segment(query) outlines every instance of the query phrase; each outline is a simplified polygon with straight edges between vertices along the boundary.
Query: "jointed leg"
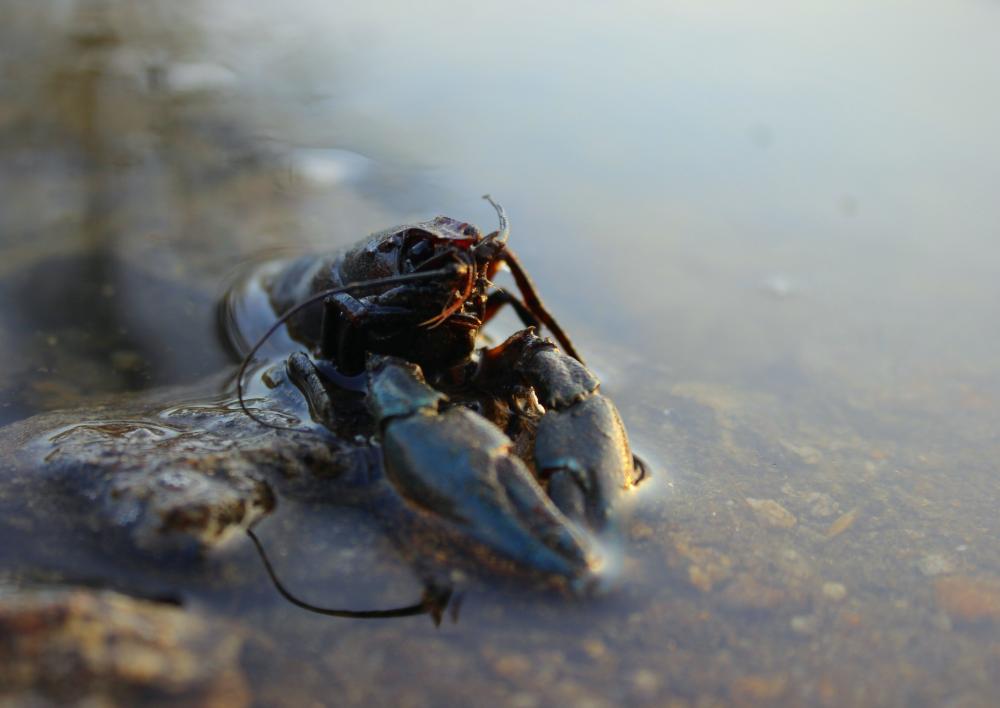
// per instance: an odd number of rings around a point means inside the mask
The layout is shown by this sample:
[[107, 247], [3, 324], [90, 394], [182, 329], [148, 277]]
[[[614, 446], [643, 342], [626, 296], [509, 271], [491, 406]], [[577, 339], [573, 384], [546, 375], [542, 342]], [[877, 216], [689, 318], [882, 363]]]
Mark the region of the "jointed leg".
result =
[[489, 294], [486, 303], [483, 324], [489, 322], [504, 305], [508, 305], [512, 307], [519, 318], [526, 327], [540, 327], [541, 323], [538, 319], [528, 308], [523, 302], [505, 290], [497, 290]]
[[304, 352], [296, 352], [290, 356], [286, 362], [286, 370], [291, 381], [302, 393], [308, 403], [310, 412], [316, 421], [329, 427], [333, 422], [333, 404], [324, 382], [313, 361]]
[[507, 263], [524, 300], [527, 309], [543, 324], [549, 329], [566, 353], [582, 364], [583, 360], [568, 336], [542, 302], [537, 289], [513, 251], [508, 248], [503, 251], [500, 257]]

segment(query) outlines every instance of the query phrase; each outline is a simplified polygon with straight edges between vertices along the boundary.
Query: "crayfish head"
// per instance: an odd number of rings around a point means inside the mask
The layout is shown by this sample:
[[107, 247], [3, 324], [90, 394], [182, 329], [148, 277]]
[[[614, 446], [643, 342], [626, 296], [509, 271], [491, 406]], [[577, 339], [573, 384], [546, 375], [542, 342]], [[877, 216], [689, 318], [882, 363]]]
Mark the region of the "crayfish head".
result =
[[487, 293], [491, 263], [477, 248], [486, 241], [475, 226], [444, 217], [439, 217], [433, 221], [409, 228], [402, 234], [397, 257], [396, 272], [401, 275], [425, 272], [440, 272], [441, 277], [417, 285], [395, 289], [382, 295], [381, 300], [387, 304], [404, 307], [413, 313], [414, 337], [440, 343], [435, 348], [442, 352], [455, 351], [448, 344], [463, 340], [467, 348], [457, 356], [465, 359], [471, 354], [485, 317]]
[[369, 241], [347, 253], [340, 266], [341, 280], [348, 281], [426, 274], [428, 278], [387, 287], [363, 298], [365, 306], [386, 316], [371, 319], [362, 331], [355, 331], [352, 349], [401, 356], [420, 364], [429, 372], [439, 372], [471, 359], [486, 316], [487, 291], [505, 240], [498, 232], [484, 236], [477, 226], [448, 217], [440, 216], [428, 221], [394, 228], [373, 236]]
[[485, 314], [485, 289], [479, 282], [474, 265], [458, 257], [444, 263], [438, 262], [432, 270], [442, 274], [430, 281], [402, 285], [364, 299], [366, 306], [385, 315], [372, 319], [368, 326], [352, 330], [353, 350], [400, 356], [421, 365], [429, 372], [442, 372], [470, 359], [474, 351]]

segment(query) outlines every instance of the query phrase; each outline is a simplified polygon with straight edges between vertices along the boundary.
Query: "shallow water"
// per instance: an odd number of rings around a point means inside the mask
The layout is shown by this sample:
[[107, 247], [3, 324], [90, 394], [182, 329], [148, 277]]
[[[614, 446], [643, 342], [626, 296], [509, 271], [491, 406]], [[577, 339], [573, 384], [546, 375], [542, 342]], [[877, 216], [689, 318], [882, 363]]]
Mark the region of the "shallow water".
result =
[[[1000, 362], [1000, 210], [995, 195], [1000, 179], [1000, 5], [994, 2], [763, 3], [740, 9], [718, 3], [430, 4], [379, 3], [377, 12], [319, 2], [196, 2], [78, 2], [0, 3], [0, 346], [0, 423], [150, 388], [192, 383], [232, 365], [215, 332], [215, 304], [238, 265], [261, 254], [340, 246], [380, 228], [443, 213], [490, 227], [495, 217], [479, 195], [491, 191], [512, 215], [512, 243], [622, 412], [636, 447], [657, 469], [627, 524], [621, 586], [598, 600], [569, 602], [531, 591], [474, 587], [438, 627], [426, 616], [376, 621], [317, 617], [285, 603], [269, 584], [248, 541], [237, 545], [219, 566], [240, 581], [199, 580], [183, 590], [185, 605], [233, 619], [256, 637], [239, 661], [259, 704], [366, 703], [650, 704], [994, 705], [1000, 695]], [[271, 520], [283, 579], [319, 605], [406, 605], [422, 592], [407, 566], [361, 513], [287, 501]], [[517, 327], [506, 317], [493, 332]]]

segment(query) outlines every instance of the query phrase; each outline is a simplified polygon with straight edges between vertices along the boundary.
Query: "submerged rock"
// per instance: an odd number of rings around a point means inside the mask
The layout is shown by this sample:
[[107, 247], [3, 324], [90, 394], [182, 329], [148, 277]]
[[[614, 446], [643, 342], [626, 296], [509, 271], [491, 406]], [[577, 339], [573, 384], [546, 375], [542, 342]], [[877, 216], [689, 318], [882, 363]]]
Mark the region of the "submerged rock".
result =
[[147, 552], [178, 552], [203, 554], [241, 532], [274, 507], [273, 485], [308, 483], [337, 474], [349, 464], [328, 436], [272, 430], [248, 419], [233, 402], [224, 397], [179, 405], [164, 405], [153, 399], [128, 407], [106, 407], [39, 415], [0, 430], [0, 452], [7, 461], [0, 469], [0, 505], [10, 499], [8, 523], [16, 516], [21, 528], [46, 528], [53, 518], [77, 529], [88, 529], [105, 540]]
[[32, 704], [31, 697], [44, 701], [129, 705], [170, 700], [192, 705], [246, 706], [251, 696], [237, 663], [244, 639], [241, 631], [228, 623], [162, 603], [136, 599], [110, 591], [72, 589], [0, 592], [0, 702], [13, 698], [21, 704]]

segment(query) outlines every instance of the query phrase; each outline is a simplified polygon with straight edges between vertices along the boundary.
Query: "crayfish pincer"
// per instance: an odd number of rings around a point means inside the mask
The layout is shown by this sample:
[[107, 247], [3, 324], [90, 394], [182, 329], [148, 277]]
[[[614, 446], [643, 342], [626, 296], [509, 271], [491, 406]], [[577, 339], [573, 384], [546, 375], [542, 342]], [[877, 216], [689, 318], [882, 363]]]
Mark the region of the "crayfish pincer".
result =
[[[308, 256], [264, 268], [254, 286], [231, 292], [226, 309], [233, 343], [258, 340], [247, 352], [238, 375], [239, 402], [249, 416], [257, 418], [243, 396], [243, 379], [250, 362], [265, 341], [281, 327], [287, 327], [286, 376], [307, 400], [313, 423], [335, 433], [358, 430], [358, 416], [366, 417], [366, 442], [378, 463], [376, 473], [401, 501], [406, 513], [449, 528], [476, 559], [495, 558], [500, 566], [561, 578], [577, 589], [590, 585], [605, 565], [598, 536], [611, 524], [617, 500], [643, 478], [643, 467], [631, 453], [627, 435], [615, 405], [599, 392], [599, 382], [541, 299], [532, 280], [508, 246], [509, 224], [503, 208], [487, 196], [499, 215], [500, 228], [485, 236], [473, 225], [446, 217], [382, 231], [346, 250], [326, 256]], [[484, 346], [482, 330], [502, 306], [510, 306], [525, 326], [496, 347]], [[250, 292], [265, 292], [274, 323], [264, 332], [245, 313]], [[511, 270], [518, 293], [497, 288], [491, 281], [502, 266]], [[552, 343], [535, 332], [544, 327], [556, 340]]]
[[513, 442], [494, 425], [462, 405], [444, 409], [443, 395], [426, 385], [418, 366], [393, 357], [373, 357], [369, 366], [370, 383], [368, 402], [381, 432], [385, 476], [406, 500], [457, 525], [466, 536], [537, 571], [570, 578], [587, 579], [601, 564], [592, 539], [567, 520], [540, 488], [526, 464], [513, 453]]

